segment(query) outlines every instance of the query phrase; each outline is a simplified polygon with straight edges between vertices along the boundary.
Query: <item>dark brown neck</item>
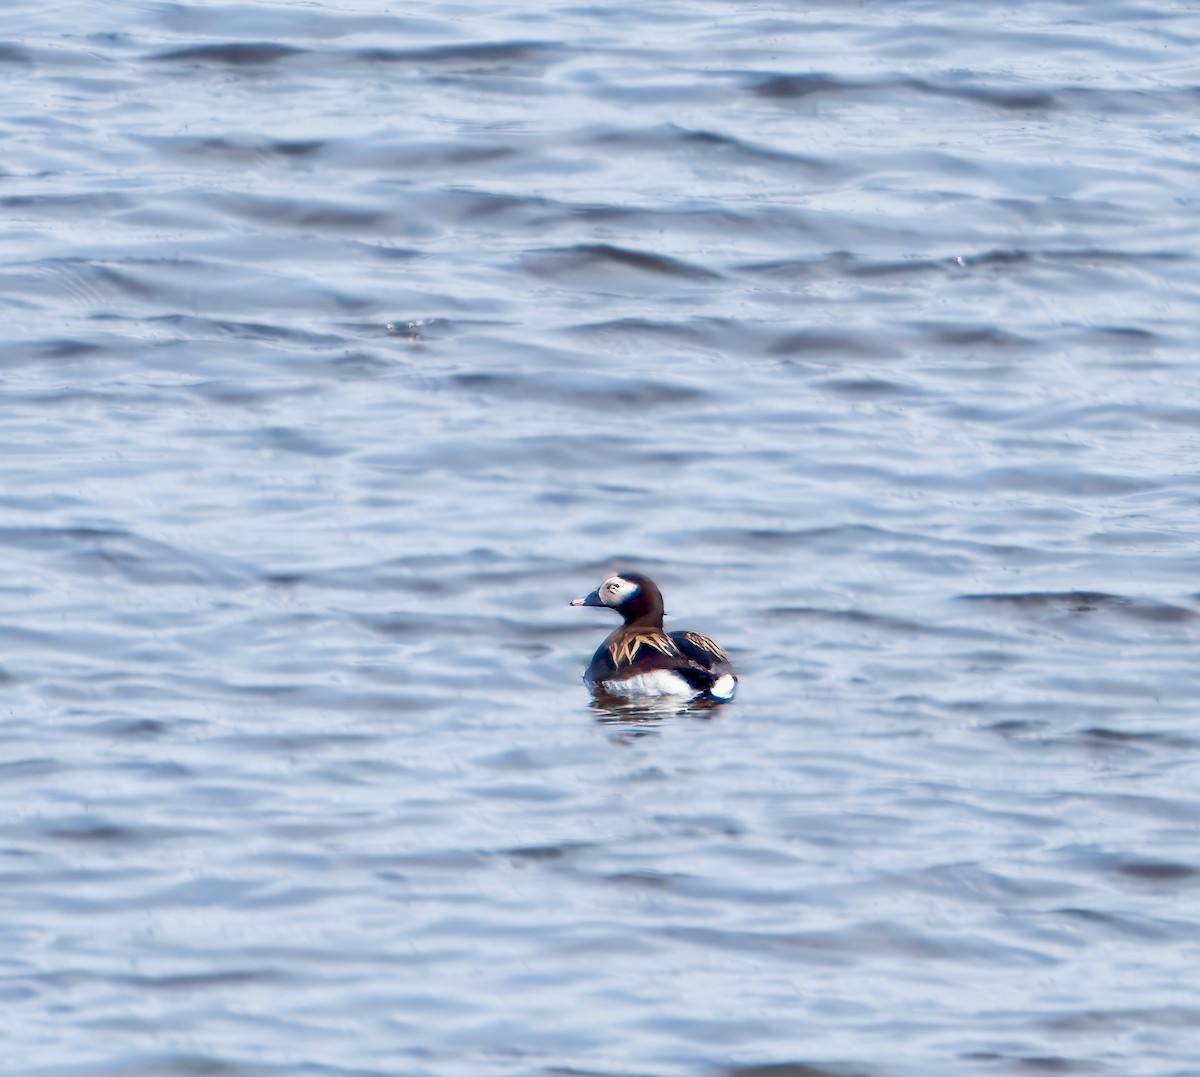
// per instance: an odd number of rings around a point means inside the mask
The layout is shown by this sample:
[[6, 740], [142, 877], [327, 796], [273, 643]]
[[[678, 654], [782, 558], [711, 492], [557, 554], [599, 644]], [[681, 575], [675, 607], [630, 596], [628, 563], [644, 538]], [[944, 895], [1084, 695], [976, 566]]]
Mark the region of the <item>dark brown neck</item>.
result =
[[625, 611], [625, 627], [636, 628], [645, 628], [661, 630], [663, 626], [663, 620], [664, 614], [661, 608], [656, 609], [650, 608], [639, 614], [629, 611]]
[[635, 595], [621, 610], [626, 627], [632, 627], [662, 630], [664, 611], [661, 592], [654, 583], [643, 577], [638, 577], [639, 589]]

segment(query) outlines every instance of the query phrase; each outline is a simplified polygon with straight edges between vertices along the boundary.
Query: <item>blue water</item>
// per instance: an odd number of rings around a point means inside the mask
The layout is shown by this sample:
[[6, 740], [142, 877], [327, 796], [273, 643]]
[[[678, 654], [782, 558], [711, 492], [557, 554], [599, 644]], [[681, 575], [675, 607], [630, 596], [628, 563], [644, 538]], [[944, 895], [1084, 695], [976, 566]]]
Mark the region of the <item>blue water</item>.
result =
[[[924, 1077], [1058, 1073], [1190, 1077], [1200, 1071], [1200, 582], [1199, 11], [1185, 3], [614, 4], [13, 3], [0, 30], [0, 409], [0, 1039], [8, 1072], [46, 1077], [221, 1075]], [[671, 627], [707, 632], [731, 652], [743, 678], [737, 703], [715, 712], [632, 712], [592, 707], [579, 676], [614, 619], [566, 604], [618, 568], [647, 571], [665, 590]]]

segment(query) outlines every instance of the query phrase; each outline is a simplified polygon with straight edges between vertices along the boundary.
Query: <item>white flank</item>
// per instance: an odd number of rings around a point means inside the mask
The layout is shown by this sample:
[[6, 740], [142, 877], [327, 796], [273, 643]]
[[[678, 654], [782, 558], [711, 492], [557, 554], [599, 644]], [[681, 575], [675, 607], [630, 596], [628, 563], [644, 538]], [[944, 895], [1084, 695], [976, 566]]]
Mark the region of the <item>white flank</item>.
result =
[[670, 696], [681, 696], [690, 697], [697, 694], [696, 689], [675, 672], [668, 670], [659, 670], [623, 679], [603, 681], [603, 688], [612, 695], [653, 697]]
[[736, 677], [731, 674], [724, 674], [717, 678], [709, 690], [714, 699], [727, 700], [732, 699], [736, 691], [737, 683]]

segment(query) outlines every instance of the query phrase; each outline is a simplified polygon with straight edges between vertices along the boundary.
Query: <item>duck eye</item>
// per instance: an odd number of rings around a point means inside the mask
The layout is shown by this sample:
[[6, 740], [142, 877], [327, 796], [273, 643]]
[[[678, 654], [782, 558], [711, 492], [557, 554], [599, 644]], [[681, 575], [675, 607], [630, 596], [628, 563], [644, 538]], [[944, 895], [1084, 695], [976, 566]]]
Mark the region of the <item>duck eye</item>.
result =
[[607, 588], [611, 592], [616, 592], [618, 589], [618, 585], [614, 583], [610, 583]]

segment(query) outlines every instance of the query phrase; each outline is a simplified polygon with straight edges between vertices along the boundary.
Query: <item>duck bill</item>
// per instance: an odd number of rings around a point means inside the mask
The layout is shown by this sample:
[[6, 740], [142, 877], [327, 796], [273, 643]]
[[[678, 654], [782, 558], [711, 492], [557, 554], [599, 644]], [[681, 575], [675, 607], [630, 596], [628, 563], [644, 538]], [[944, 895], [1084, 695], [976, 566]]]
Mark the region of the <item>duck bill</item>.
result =
[[600, 607], [604, 605], [600, 597], [598, 588], [586, 596], [581, 598], [575, 598], [571, 600], [570, 605], [574, 607], [579, 606], [591, 606]]

